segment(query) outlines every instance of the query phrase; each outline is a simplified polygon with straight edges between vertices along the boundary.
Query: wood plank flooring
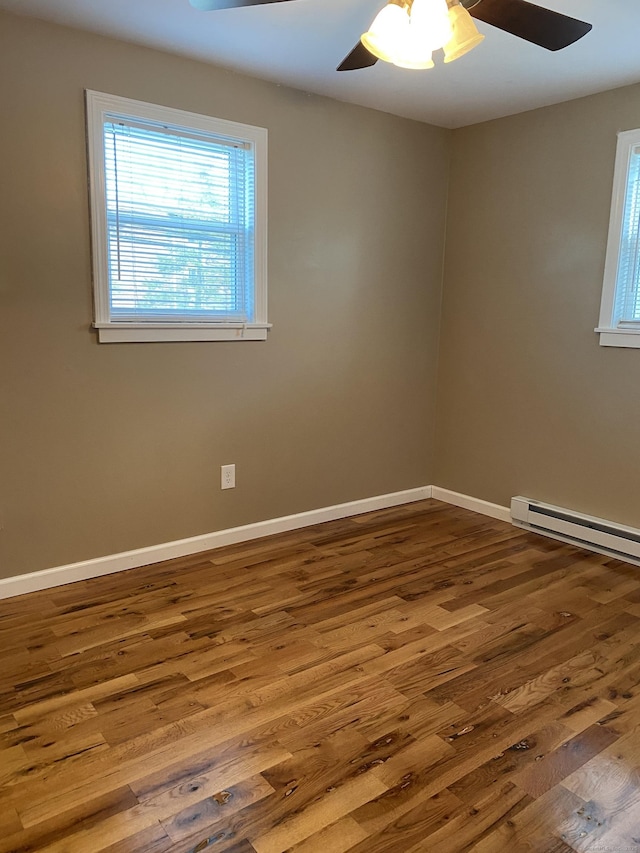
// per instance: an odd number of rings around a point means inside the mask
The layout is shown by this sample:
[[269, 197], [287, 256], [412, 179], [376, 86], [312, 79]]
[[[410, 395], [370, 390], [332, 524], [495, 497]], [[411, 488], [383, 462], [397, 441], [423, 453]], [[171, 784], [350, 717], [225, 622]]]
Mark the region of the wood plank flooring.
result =
[[640, 850], [640, 569], [520, 531], [509, 525], [431, 500], [0, 602], [0, 853], [196, 853], [462, 853], [525, 853], [619, 853]]

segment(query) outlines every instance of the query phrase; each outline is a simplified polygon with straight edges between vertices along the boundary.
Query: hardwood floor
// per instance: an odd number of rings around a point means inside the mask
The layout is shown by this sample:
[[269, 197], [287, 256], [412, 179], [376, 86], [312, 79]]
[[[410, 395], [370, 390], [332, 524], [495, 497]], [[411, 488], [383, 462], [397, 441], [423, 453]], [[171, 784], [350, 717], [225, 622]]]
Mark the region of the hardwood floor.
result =
[[0, 853], [35, 851], [54, 853], [220, 853], [437, 853], [534, 851], [541, 853], [626, 853], [640, 848], [640, 569], [548, 540], [437, 501], [426, 501], [0, 602]]

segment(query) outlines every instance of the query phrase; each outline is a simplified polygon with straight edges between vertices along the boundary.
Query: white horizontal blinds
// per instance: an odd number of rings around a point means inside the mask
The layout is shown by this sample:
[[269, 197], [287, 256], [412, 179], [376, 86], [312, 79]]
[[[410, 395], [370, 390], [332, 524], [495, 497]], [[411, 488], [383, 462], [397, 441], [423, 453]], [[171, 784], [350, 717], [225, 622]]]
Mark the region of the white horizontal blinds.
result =
[[252, 322], [253, 316], [254, 163], [252, 147], [247, 143], [219, 139], [208, 135], [114, 116], [105, 120], [104, 127], [110, 314], [112, 321], [203, 322], [227, 321]]
[[615, 323], [640, 323], [640, 146], [634, 146], [631, 151], [629, 165], [617, 276], [615, 314]]

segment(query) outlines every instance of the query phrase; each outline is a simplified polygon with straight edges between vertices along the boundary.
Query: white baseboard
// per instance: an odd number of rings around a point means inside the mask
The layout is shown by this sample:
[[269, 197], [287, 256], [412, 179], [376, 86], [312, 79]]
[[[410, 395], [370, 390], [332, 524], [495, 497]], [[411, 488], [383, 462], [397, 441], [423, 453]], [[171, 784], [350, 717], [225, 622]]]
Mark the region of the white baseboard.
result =
[[510, 509], [505, 507], [435, 486], [426, 486], [349, 502], [184, 539], [30, 573], [0, 580], [0, 600], [35, 591], [41, 590], [185, 556], [321, 523], [432, 498], [507, 522], [511, 522]]
[[511, 523], [511, 519], [510, 508], [475, 498], [436, 486], [432, 486], [431, 493], [432, 498], [494, 518], [506, 522]]
[[134, 568], [275, 534], [289, 531], [320, 523], [354, 516], [368, 512], [431, 498], [432, 486], [426, 486], [327, 507], [162, 544], [34, 572], [0, 580], [0, 599], [6, 598]]

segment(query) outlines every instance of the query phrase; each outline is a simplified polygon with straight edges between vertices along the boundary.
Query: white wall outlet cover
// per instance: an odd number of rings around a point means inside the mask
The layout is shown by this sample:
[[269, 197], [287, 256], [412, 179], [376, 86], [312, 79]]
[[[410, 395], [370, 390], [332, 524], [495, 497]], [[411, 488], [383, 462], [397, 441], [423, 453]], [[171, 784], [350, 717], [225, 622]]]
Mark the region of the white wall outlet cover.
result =
[[235, 464], [221, 465], [221, 490], [235, 488]]

